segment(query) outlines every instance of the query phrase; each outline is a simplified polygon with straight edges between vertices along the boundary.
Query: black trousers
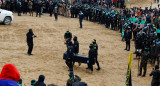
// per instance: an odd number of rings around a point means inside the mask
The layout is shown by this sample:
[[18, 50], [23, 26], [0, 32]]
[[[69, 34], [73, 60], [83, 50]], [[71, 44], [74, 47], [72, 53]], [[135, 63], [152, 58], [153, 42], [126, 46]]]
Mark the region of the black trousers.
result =
[[159, 56], [155, 56], [153, 59], [153, 64], [155, 64], [156, 59], [157, 61], [157, 65], [159, 65]]
[[31, 54], [32, 54], [33, 46], [33, 44], [28, 44], [28, 52], [26, 53]]
[[49, 11], [50, 15], [51, 18], [52, 16], [53, 10], [51, 8]]
[[142, 73], [142, 67], [144, 70], [144, 71], [143, 75], [145, 76], [146, 75], [147, 65], [148, 64], [143, 64], [143, 67], [142, 64], [141, 62], [140, 67], [140, 76]]
[[98, 69], [100, 69], [99, 63], [98, 60], [98, 55], [96, 55], [95, 59], [96, 57], [95, 61], [97, 65]]
[[54, 12], [55, 20], [58, 20], [58, 15], [59, 14], [55, 13]]
[[126, 43], [126, 49], [129, 50], [130, 50], [130, 40], [127, 40]]
[[79, 20], [80, 24], [80, 28], [82, 28], [82, 19]]
[[32, 15], [33, 17], [33, 11], [34, 10], [30, 9], [29, 10], [30, 17]]
[[39, 17], [41, 17], [41, 12], [39, 11], [36, 12], [36, 18], [39, 14]]
[[73, 61], [71, 60], [66, 60], [66, 64], [69, 68], [70, 71], [73, 71]]
[[88, 68], [92, 70], [90, 71], [93, 71], [93, 65], [90, 61], [88, 64]]

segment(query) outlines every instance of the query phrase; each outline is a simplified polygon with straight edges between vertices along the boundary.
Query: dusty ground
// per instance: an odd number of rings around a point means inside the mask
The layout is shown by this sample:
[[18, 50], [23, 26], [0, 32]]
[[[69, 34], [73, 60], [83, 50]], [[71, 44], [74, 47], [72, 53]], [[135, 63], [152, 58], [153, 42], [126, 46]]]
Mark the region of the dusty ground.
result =
[[[130, 8], [135, 7], [139, 7], [143, 8], [148, 7], [149, 9], [151, 5], [153, 9], [154, 8], [157, 8], [158, 10], [158, 4], [153, 1], [155, 0], [129, 0], [130, 1], [125, 3], [128, 3], [125, 5], [129, 8], [132, 7]], [[126, 0], [126, 1], [127, 1], [127, 0]]]
[[[95, 70], [98, 66], [94, 65], [94, 71], [92, 75], [85, 69], [87, 66], [86, 64], [82, 64], [80, 67], [76, 64], [74, 68], [74, 73], [78, 75], [82, 78], [82, 81], [85, 81], [90, 86], [125, 86], [127, 68], [129, 53], [134, 51], [134, 46], [132, 41], [131, 51], [129, 52], [124, 50], [125, 46], [125, 43], [121, 41], [120, 33], [107, 29], [102, 25], [86, 21], [83, 22], [84, 28], [82, 29], [79, 28], [79, 23], [78, 19], [67, 18], [60, 16], [58, 22], [54, 21], [54, 17], [49, 17], [49, 15], [42, 16], [42, 18], [38, 18], [34, 17], [26, 16], [17, 17], [16, 14], [14, 20], [11, 25], [8, 26], [0, 25], [0, 60], [0, 70], [4, 64], [13, 63], [18, 69], [20, 73], [23, 80], [23, 83], [29, 86], [31, 79], [38, 79], [39, 74], [44, 74], [46, 77], [45, 83], [54, 83], [60, 86], [64, 86], [68, 78], [68, 68], [65, 64], [64, 60], [62, 58], [63, 54], [66, 50], [66, 46], [64, 44], [64, 33], [68, 30], [72, 32], [72, 34], [77, 36], [80, 44], [80, 54], [87, 55], [88, 53], [89, 47], [88, 47], [92, 40], [93, 39], [97, 39], [97, 43], [99, 44], [99, 62], [102, 69], [101, 71]], [[145, 78], [137, 77], [137, 60], [132, 60], [132, 78], [133, 86], [150, 86], [151, 78], [149, 74], [151, 67], [149, 63], [148, 66], [147, 74]], [[32, 28], [34, 32], [38, 37], [34, 39], [34, 43], [33, 56], [27, 56], [26, 34], [29, 28]], [[133, 58], [135, 57], [133, 54]]]

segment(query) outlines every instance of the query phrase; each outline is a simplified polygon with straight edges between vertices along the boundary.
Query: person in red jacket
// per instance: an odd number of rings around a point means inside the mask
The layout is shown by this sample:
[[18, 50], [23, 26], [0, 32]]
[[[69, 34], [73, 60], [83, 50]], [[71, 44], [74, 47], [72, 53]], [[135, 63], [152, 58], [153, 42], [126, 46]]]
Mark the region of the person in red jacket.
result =
[[20, 74], [17, 69], [13, 64], [7, 64], [3, 66], [0, 76], [0, 86], [18, 86], [17, 82], [20, 78]]
[[142, 17], [142, 13], [139, 9], [137, 16], [137, 18], [141, 15]]

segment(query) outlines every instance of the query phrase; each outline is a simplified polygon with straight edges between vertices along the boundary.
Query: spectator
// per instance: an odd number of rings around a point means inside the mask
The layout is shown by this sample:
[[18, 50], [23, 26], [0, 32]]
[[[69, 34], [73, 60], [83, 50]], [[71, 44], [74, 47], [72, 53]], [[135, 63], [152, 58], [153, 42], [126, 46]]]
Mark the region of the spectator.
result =
[[35, 86], [36, 82], [35, 80], [31, 80], [31, 86]]
[[17, 83], [18, 83], [19, 86], [23, 86], [22, 83], [22, 79], [20, 78]]
[[2, 69], [0, 76], [0, 86], [18, 86], [18, 84], [16, 82], [20, 79], [20, 75], [16, 67], [12, 64], [8, 64], [4, 65], [4, 67]]
[[36, 86], [46, 86], [45, 81], [44, 83], [45, 79], [45, 76], [44, 75], [40, 75], [38, 80], [35, 85]]

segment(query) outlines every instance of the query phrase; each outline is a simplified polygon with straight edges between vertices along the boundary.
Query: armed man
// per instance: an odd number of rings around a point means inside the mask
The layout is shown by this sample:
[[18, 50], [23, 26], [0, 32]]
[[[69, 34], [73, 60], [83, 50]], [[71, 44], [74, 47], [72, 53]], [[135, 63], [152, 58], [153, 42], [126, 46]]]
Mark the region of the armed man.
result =
[[93, 42], [92, 42], [94, 46], [95, 54], [95, 61], [97, 65], [98, 69], [97, 67], [97, 70], [100, 70], [100, 68], [98, 60], [98, 44], [96, 43], [96, 39], [93, 39]]
[[66, 63], [69, 68], [68, 72], [69, 71], [73, 71], [73, 62], [74, 52], [74, 48], [72, 42], [73, 41], [69, 41], [68, 43], [67, 41], [67, 53], [68, 57], [66, 61]]
[[37, 37], [36, 34], [35, 36], [32, 30], [33, 29], [29, 29], [29, 32], [26, 34], [27, 38], [28, 50], [27, 54], [30, 55], [34, 55], [32, 54], [33, 46], [33, 38]]
[[88, 54], [89, 60], [87, 63], [88, 63], [88, 68], [86, 69], [91, 69], [89, 70], [93, 71], [93, 66], [95, 63], [95, 53], [94, 46], [95, 45], [91, 44], [89, 46], [90, 49]]
[[143, 73], [142, 77], [145, 77], [147, 69], [147, 63], [150, 53], [150, 47], [149, 43], [147, 39], [147, 36], [144, 37], [144, 38], [142, 52], [141, 53], [141, 57], [140, 70], [140, 74], [139, 72], [138, 76], [141, 76], [142, 72], [142, 67], [144, 69], [144, 73]]

